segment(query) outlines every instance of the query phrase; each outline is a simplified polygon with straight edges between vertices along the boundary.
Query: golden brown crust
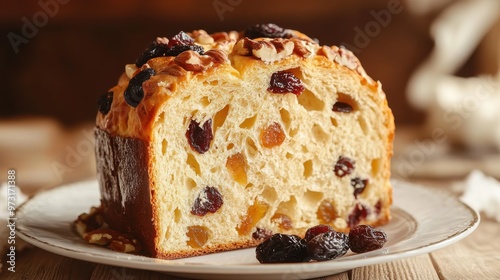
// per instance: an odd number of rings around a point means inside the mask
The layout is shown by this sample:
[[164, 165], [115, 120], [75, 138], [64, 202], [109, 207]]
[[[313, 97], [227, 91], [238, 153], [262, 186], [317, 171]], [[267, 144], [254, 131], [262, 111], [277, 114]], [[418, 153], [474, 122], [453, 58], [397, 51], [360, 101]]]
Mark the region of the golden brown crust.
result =
[[252, 247], [257, 245], [263, 241], [261, 240], [250, 240], [250, 241], [230, 243], [231, 244], [225, 244], [217, 246], [205, 246], [195, 251], [181, 251], [174, 253], [170, 253], [157, 252], [156, 257], [164, 259], [176, 259], [181, 258], [198, 256], [213, 253], [241, 249]]

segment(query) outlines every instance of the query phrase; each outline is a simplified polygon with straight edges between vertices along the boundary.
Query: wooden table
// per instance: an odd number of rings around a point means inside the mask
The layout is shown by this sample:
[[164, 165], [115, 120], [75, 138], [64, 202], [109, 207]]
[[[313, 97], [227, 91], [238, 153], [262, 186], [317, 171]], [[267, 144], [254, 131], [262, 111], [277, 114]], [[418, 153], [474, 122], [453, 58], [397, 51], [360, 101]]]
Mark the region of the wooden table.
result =
[[[481, 223], [475, 232], [464, 239], [452, 245], [428, 254], [381, 264], [358, 268], [343, 273], [322, 278], [330, 280], [345, 279], [469, 279], [500, 279], [500, 223], [482, 216]], [[63, 279], [100, 279], [123, 280], [150, 279], [182, 279], [156, 272], [124, 268], [92, 263], [69, 258], [50, 253], [38, 248], [30, 248], [18, 255], [16, 261], [16, 272], [12, 273], [4, 269], [0, 275], [0, 279], [35, 279], [46, 280]], [[451, 181], [421, 181], [422, 184], [433, 188], [450, 190], [450, 195], [457, 195], [451, 192]]]

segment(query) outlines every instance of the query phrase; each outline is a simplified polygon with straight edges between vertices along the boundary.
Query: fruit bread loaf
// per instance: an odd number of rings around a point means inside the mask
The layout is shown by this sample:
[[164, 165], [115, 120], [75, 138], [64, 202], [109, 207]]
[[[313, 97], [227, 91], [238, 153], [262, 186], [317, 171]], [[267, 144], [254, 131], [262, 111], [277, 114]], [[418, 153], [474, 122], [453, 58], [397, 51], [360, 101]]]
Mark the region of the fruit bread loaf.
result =
[[101, 194], [101, 211], [108, 228], [135, 238], [135, 242], [142, 245], [142, 255], [170, 259], [254, 246], [275, 232], [304, 235], [305, 229], [318, 224], [328, 224], [342, 232], [357, 224], [381, 225], [389, 221], [392, 191], [389, 179], [394, 122], [380, 83], [371, 79], [351, 52], [341, 47], [323, 46], [301, 33], [271, 24], [260, 24], [241, 32], [224, 32], [209, 34], [202, 30], [178, 34], [170, 38], [158, 38], [131, 64], [127, 65], [117, 85], [99, 99], [99, 110], [96, 121], [96, 143], [97, 173]]

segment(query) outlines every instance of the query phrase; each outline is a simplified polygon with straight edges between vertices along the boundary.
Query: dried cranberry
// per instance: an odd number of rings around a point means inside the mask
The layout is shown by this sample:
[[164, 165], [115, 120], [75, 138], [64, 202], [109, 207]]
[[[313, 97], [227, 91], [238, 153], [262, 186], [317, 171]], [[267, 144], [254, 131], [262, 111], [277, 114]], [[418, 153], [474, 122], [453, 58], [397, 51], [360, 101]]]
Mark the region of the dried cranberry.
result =
[[145, 81], [149, 80], [155, 74], [155, 70], [151, 68], [146, 68], [138, 73], [130, 80], [128, 85], [124, 93], [124, 99], [129, 105], [136, 108], [144, 96], [144, 93], [142, 85]]
[[167, 50], [168, 50], [168, 46], [166, 44], [156, 41], [152, 42], [149, 47], [139, 56], [135, 62], [136, 67], [140, 67], [146, 63], [151, 59], [157, 57], [164, 56]]
[[201, 216], [205, 216], [208, 212], [215, 213], [223, 204], [223, 199], [221, 193], [214, 187], [206, 186], [200, 193], [196, 199], [193, 205], [191, 210], [191, 214]]
[[293, 73], [284, 71], [279, 71], [272, 74], [270, 82], [270, 85], [267, 90], [273, 93], [287, 93], [291, 92], [296, 95], [300, 95], [305, 89], [305, 88], [300, 79], [296, 77]]
[[175, 45], [167, 50], [165, 53], [166, 56], [176, 56], [185, 51], [192, 50], [199, 53], [199, 54], [203, 54], [204, 52], [204, 48], [198, 45]]
[[256, 250], [256, 254], [257, 260], [261, 263], [276, 263], [295, 262], [299, 262], [303, 261], [306, 255], [305, 245], [303, 241], [299, 236], [295, 235], [289, 235], [279, 233], [275, 234], [257, 246]]
[[209, 150], [210, 143], [213, 139], [212, 126], [212, 120], [210, 119], [204, 123], [202, 127], [200, 127], [199, 123], [192, 119], [186, 132], [186, 136], [191, 147], [196, 151], [201, 154], [203, 154]]
[[322, 224], [321, 224], [310, 228], [306, 231], [304, 239], [307, 243], [309, 241], [316, 236], [323, 233], [330, 231], [334, 231], [334, 230], [331, 226]]
[[113, 100], [113, 92], [111, 91], [104, 94], [102, 94], [98, 100], [97, 105], [98, 103], [98, 111], [102, 113], [102, 114], [106, 114], [110, 111], [112, 102]]
[[288, 30], [281, 27], [275, 24], [271, 23], [266, 23], [268, 24], [257, 24], [246, 29], [244, 33], [244, 36], [249, 38], [252, 39], [263, 37], [272, 38], [290, 38], [293, 36], [292, 35]]
[[351, 213], [348, 218], [348, 226], [351, 227], [358, 225], [362, 220], [366, 219], [366, 218], [368, 214], [368, 210], [365, 206], [361, 204], [357, 204]]
[[347, 175], [351, 174], [354, 169], [355, 161], [351, 159], [346, 157], [340, 156], [334, 168], [334, 173], [339, 177], [343, 177]]
[[186, 33], [182, 31], [176, 35], [171, 38], [168, 43], [168, 47], [171, 48], [175, 46], [186, 45], [194, 45], [194, 39]]
[[307, 257], [312, 260], [322, 261], [334, 259], [344, 255], [348, 251], [349, 247], [348, 242], [349, 237], [345, 234], [341, 232], [328, 231], [317, 235], [313, 238], [306, 244], [307, 250]]
[[352, 228], [349, 233], [349, 246], [351, 250], [356, 253], [362, 253], [382, 248], [387, 241], [387, 236], [385, 232], [379, 229], [375, 229], [368, 225], [359, 225]]
[[368, 183], [368, 179], [362, 179], [358, 177], [351, 179], [351, 185], [354, 189], [354, 195], [356, 199], [360, 193], [361, 194], [365, 189]]
[[333, 105], [332, 110], [332, 111], [337, 112], [348, 113], [352, 112], [353, 108], [352, 106], [346, 103], [342, 102], [337, 102]]
[[258, 240], [265, 240], [272, 236], [273, 234], [271, 230], [267, 229], [259, 228], [257, 227], [255, 232], [252, 233], [252, 238]]

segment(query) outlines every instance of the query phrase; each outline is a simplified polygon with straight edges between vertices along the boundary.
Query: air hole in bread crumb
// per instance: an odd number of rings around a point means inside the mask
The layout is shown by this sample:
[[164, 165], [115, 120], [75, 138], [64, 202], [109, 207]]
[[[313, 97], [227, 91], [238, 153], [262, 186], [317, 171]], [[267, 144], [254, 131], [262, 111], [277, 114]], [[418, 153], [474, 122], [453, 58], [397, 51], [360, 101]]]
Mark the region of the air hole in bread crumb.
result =
[[229, 109], [230, 109], [230, 105], [229, 104], [227, 105], [215, 114], [213, 121], [214, 126], [213, 129], [213, 134], [215, 135], [218, 129], [219, 128], [223, 125], [228, 115]]
[[278, 197], [278, 195], [276, 191], [273, 187], [267, 186], [265, 186], [262, 192], [261, 196], [262, 200], [266, 202], [272, 206], [277, 199]]
[[331, 120], [331, 122], [334, 127], [338, 127], [338, 121], [334, 118], [330, 118]]
[[162, 112], [158, 117], [158, 123], [164, 123], [165, 121], [165, 112]]
[[297, 216], [298, 207], [297, 206], [297, 201], [296, 197], [292, 195], [293, 196], [290, 196], [289, 200], [284, 202], [281, 202], [277, 208], [276, 212], [274, 213], [280, 213], [285, 214], [293, 220], [294, 219], [292, 218]]
[[377, 159], [373, 159], [371, 163], [371, 172], [373, 177], [377, 177], [381, 171], [382, 166], [381, 159], [379, 158], [375, 158]]
[[219, 166], [215, 166], [217, 167], [214, 167], [210, 169], [210, 172], [214, 174], [219, 172], [220, 171], [220, 167]]
[[360, 116], [358, 119], [358, 122], [362, 131], [364, 135], [369, 135], [370, 133], [370, 128], [367, 123], [365, 119], [364, 118]]
[[229, 143], [226, 148], [227, 150], [228, 151], [234, 148], [234, 144], [233, 143]]
[[285, 156], [286, 156], [287, 159], [292, 159], [293, 158], [293, 154], [287, 152]]
[[202, 106], [207, 107], [211, 103], [208, 97], [206, 96], [205, 96], [201, 98], [199, 102]]
[[298, 134], [299, 130], [298, 126], [297, 128], [291, 129], [289, 131], [289, 136], [292, 137], [296, 136]]
[[320, 99], [312, 92], [306, 89], [297, 97], [299, 104], [303, 106], [306, 110], [311, 111], [320, 111], [324, 110], [325, 106], [325, 102]]
[[351, 106], [352, 108], [352, 112], [357, 111], [359, 107], [358, 103], [349, 95], [341, 92], [338, 92], [337, 95], [337, 102], [340, 102], [345, 103]]
[[186, 162], [199, 177], [201, 174], [201, 170], [199, 164], [194, 156], [190, 153], [188, 153], [187, 157]]
[[320, 202], [323, 198], [324, 194], [320, 192], [310, 191], [312, 190], [307, 190], [304, 194], [301, 200], [301, 205], [303, 205], [306, 207], [318, 207]]
[[253, 127], [256, 121], [257, 117], [257, 115], [255, 115], [251, 117], [244, 120], [239, 126], [241, 128], [245, 129], [249, 129]]
[[257, 155], [258, 151], [258, 149], [255, 143], [252, 138], [248, 137], [246, 140], [247, 153], [249, 157], [255, 157]]
[[162, 142], [162, 155], [165, 155], [167, 150], [168, 143], [167, 143], [166, 139], [163, 139]]
[[312, 128], [312, 132], [313, 136], [317, 141], [318, 142], [326, 143], [330, 142], [330, 137], [323, 129], [320, 125], [316, 124], [314, 124]]
[[197, 187], [197, 185], [195, 181], [191, 178], [188, 177], [186, 180], [186, 187], [189, 189], [193, 189]]
[[167, 240], [170, 238], [171, 232], [169, 229], [170, 228], [167, 228], [164, 235], [166, 241]]
[[174, 222], [177, 223], [180, 221], [182, 214], [181, 212], [177, 207], [174, 211]]
[[304, 162], [303, 165], [304, 168], [303, 175], [306, 179], [310, 177], [313, 173], [313, 164], [312, 160], [308, 160]]
[[205, 80], [204, 82], [203, 80], [203, 85], [207, 85], [216, 86], [220, 83], [219, 82], [218, 80], [213, 80], [209, 81]]
[[284, 125], [287, 130], [290, 126], [291, 122], [291, 116], [289, 111], [284, 108], [283, 108], [279, 110], [281, 117], [281, 118]]

